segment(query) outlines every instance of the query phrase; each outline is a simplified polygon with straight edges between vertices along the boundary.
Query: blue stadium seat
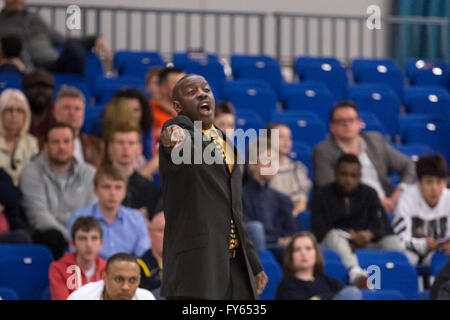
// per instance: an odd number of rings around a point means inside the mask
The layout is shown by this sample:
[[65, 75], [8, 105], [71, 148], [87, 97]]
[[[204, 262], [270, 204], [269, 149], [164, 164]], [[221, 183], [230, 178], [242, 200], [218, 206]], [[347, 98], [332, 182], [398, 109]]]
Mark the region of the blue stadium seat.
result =
[[406, 131], [413, 126], [420, 125], [425, 125], [429, 123], [437, 124], [436, 123], [442, 124], [446, 124], [446, 120], [442, 116], [438, 114], [405, 114], [399, 116], [399, 132], [403, 143], [405, 143], [405, 139]]
[[312, 149], [308, 144], [300, 142], [296, 142], [292, 144], [291, 152], [287, 155], [294, 160], [300, 161], [301, 162], [307, 167], [308, 171], [308, 176], [311, 180], [313, 178], [312, 171]]
[[42, 245], [33, 244], [31, 245], [10, 245], [2, 244], [0, 247], [0, 286], [8, 287], [15, 290], [21, 299], [26, 299], [39, 300], [45, 289], [49, 286], [48, 273], [49, 266], [53, 259], [52, 254], [48, 248]]
[[359, 112], [359, 115], [362, 121], [363, 131], [376, 131], [384, 135], [387, 133], [385, 128], [384, 126], [377, 116], [372, 112]]
[[403, 99], [403, 92], [404, 80], [402, 71], [395, 61], [391, 59], [354, 59], [352, 62], [352, 70], [354, 81], [358, 83], [386, 84], [390, 86], [401, 100]]
[[269, 83], [272, 88], [279, 98], [281, 95], [281, 88], [283, 81], [280, 64], [275, 60], [266, 61], [263, 59], [260, 60], [256, 59], [251, 59], [249, 60], [243, 61], [239, 68], [239, 74], [234, 78], [241, 79], [259, 79], [264, 80]]
[[311, 214], [310, 210], [307, 209], [299, 213], [297, 216], [298, 223], [300, 227], [299, 229], [303, 231], [310, 231], [311, 229]]
[[340, 280], [345, 284], [348, 285], [349, 283], [348, 269], [340, 262], [334, 261], [330, 261], [325, 263], [325, 274]]
[[[250, 140], [257, 138], [259, 135], [259, 130], [266, 128], [266, 123], [259, 113], [254, 110], [250, 109], [240, 109], [236, 110], [235, 119], [235, 129], [238, 131], [235, 131], [234, 142], [240, 156], [243, 157], [246, 155], [246, 151]], [[240, 128], [244, 131], [245, 136], [241, 136]], [[256, 132], [246, 131], [253, 128]]]
[[406, 300], [405, 296], [399, 291], [397, 290], [362, 290], [362, 300]]
[[103, 77], [104, 72], [102, 64], [100, 60], [96, 54], [92, 52], [88, 52], [86, 55], [85, 66], [85, 78], [88, 84], [89, 89], [91, 93], [95, 93], [95, 88], [97, 80], [99, 77]]
[[106, 105], [100, 105], [96, 106], [87, 106], [85, 109], [85, 113], [84, 122], [81, 131], [84, 133], [88, 134], [92, 134], [99, 135], [94, 133], [94, 126], [98, 120], [99, 119], [101, 118], [103, 112]]
[[433, 151], [428, 145], [420, 144], [404, 144], [400, 145], [393, 145], [397, 150], [410, 157], [413, 161], [417, 161], [419, 156], [425, 154], [431, 153]]
[[330, 111], [336, 100], [328, 88], [324, 83], [316, 81], [304, 81], [297, 83], [284, 83], [282, 86], [282, 90], [281, 99], [288, 110], [297, 110], [312, 111], [318, 114], [325, 124], [328, 124]]
[[260, 61], [269, 64], [278, 62], [274, 58], [266, 55], [253, 55], [237, 54], [233, 54], [231, 57], [231, 65], [232, 73], [234, 78], [239, 78], [240, 76], [241, 67], [244, 65], [257, 62]]
[[340, 262], [342, 263], [341, 259], [338, 253], [335, 251], [331, 249], [328, 249], [321, 247], [321, 252], [323, 256], [325, 263], [325, 264], [331, 262]]
[[260, 114], [254, 110], [242, 108], [243, 109], [236, 110], [235, 117], [235, 128], [238, 129], [242, 129], [245, 131], [249, 129], [254, 129], [258, 132], [259, 129], [263, 129], [267, 126]]
[[332, 277], [336, 278], [340, 280], [345, 284], [349, 284], [349, 277], [347, 268], [343, 264], [341, 259], [337, 252], [333, 250], [321, 247], [321, 252], [323, 256], [324, 260], [325, 268], [325, 274]]
[[22, 90], [22, 77], [20, 74], [14, 73], [0, 73], [0, 94], [4, 89], [9, 88], [13, 88]]
[[430, 300], [430, 290], [423, 290], [418, 293], [417, 300]]
[[450, 95], [448, 91], [444, 88], [437, 86], [413, 86], [405, 88], [405, 106], [407, 111], [412, 113], [433, 114], [437, 114], [444, 116], [448, 119], [450, 119]]
[[445, 255], [444, 253], [440, 252], [435, 252], [432, 257], [430, 266], [431, 268], [431, 275], [435, 276], [439, 275], [438, 274], [450, 258], [450, 255]]
[[392, 137], [393, 139], [398, 132], [398, 120], [400, 112], [400, 108], [401, 102], [393, 90], [388, 86], [384, 84], [357, 84], [349, 87], [348, 94], [348, 98], [356, 103], [360, 112], [371, 112], [375, 114], [383, 124], [388, 134]]
[[435, 151], [441, 153], [447, 160], [447, 164], [450, 164], [450, 146], [448, 142], [448, 138], [450, 135], [450, 125], [444, 122], [426, 121], [428, 122], [417, 123], [413, 123], [408, 127], [406, 128], [402, 137], [402, 141], [407, 144], [423, 144], [427, 145]]
[[409, 81], [410, 85], [436, 85], [446, 87], [448, 83], [450, 76], [450, 69], [449, 65], [442, 61], [433, 61], [418, 59], [411, 59], [407, 62], [406, 69], [406, 74]]
[[0, 287], [0, 297], [4, 300], [20, 300], [18, 294], [13, 289], [5, 287]]
[[264, 250], [259, 250], [259, 256], [261, 260], [272, 260], [276, 261], [276, 259], [275, 257], [271, 251], [267, 249], [262, 249]]
[[52, 300], [51, 298], [51, 294], [50, 287], [47, 287], [43, 292], [40, 299], [43, 300]]
[[313, 112], [292, 110], [284, 110], [282, 111], [278, 111], [272, 114], [271, 122], [275, 122], [282, 123], [288, 126], [291, 130], [294, 143], [303, 142], [310, 146], [311, 148], [321, 141], [325, 139], [326, 135], [325, 123]]
[[201, 52], [175, 52], [173, 55], [173, 62], [174, 66], [183, 69], [188, 63], [192, 61], [201, 62], [221, 62], [216, 54]]
[[308, 80], [320, 81], [326, 84], [334, 96], [336, 100], [340, 101], [347, 99], [347, 95], [348, 79], [346, 70], [336, 58], [324, 58], [298, 57], [295, 62], [295, 71], [301, 81]]
[[410, 265], [408, 258], [401, 252], [382, 250], [359, 249], [355, 251], [358, 258], [359, 263], [362, 268], [366, 269], [370, 266], [376, 266], [380, 268], [380, 286], [382, 290], [398, 290], [408, 299], [416, 299], [418, 292], [418, 277], [416, 268]]
[[165, 66], [166, 63], [162, 57], [159, 52], [147, 51], [137, 51], [121, 50], [115, 52], [114, 59], [114, 66], [116, 70], [118, 70], [119, 75], [130, 75], [140, 77], [145, 77], [146, 73], [154, 66]]
[[89, 88], [88, 82], [87, 82], [85, 77], [73, 74], [53, 73], [53, 76], [55, 80], [55, 84], [54, 97], [56, 98], [57, 94], [62, 86], [65, 85], [72, 86], [77, 88], [85, 95], [86, 104], [89, 104], [91, 97], [91, 92]]
[[146, 92], [145, 83], [145, 79], [141, 77], [127, 76], [118, 76], [120, 77], [110, 78], [101, 77], [97, 79], [95, 95], [95, 104], [104, 104], [110, 101], [115, 92], [122, 87], [135, 88], [140, 90], [144, 93]]
[[260, 253], [260, 257], [261, 263], [266, 274], [269, 280], [263, 292], [259, 296], [261, 300], [274, 300], [275, 298], [277, 288], [282, 278], [282, 271], [281, 267], [277, 261], [272, 254], [269, 254], [268, 250], [261, 250]]
[[269, 86], [264, 81], [260, 80], [247, 79], [249, 80], [237, 80], [226, 82], [224, 86], [223, 95], [223, 99], [231, 102], [237, 111], [241, 109], [251, 109], [256, 111], [266, 122], [270, 120], [270, 115], [276, 110], [277, 100], [277, 96]]
[[220, 62], [215, 61], [205, 62], [189, 61], [182, 70], [188, 74], [191, 73], [198, 74], [204, 77], [210, 85], [214, 95], [216, 101], [222, 100], [223, 94], [222, 94], [225, 81], [226, 81], [226, 77], [223, 66]]

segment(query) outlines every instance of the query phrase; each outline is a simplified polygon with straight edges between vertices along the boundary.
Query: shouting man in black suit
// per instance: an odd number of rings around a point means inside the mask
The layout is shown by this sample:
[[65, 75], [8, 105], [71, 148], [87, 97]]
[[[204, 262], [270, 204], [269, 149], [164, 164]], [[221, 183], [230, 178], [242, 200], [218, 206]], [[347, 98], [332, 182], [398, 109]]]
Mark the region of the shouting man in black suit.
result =
[[264, 272], [256, 250], [249, 240], [243, 224], [241, 171], [236, 163], [236, 149], [223, 132], [213, 127], [215, 100], [207, 81], [199, 75], [189, 74], [178, 81], [173, 90], [173, 105], [179, 116], [167, 121], [163, 126], [160, 144], [160, 175], [162, 183], [166, 224], [163, 250], [164, 272], [161, 289], [161, 295], [171, 299], [257, 299], [269, 280]]

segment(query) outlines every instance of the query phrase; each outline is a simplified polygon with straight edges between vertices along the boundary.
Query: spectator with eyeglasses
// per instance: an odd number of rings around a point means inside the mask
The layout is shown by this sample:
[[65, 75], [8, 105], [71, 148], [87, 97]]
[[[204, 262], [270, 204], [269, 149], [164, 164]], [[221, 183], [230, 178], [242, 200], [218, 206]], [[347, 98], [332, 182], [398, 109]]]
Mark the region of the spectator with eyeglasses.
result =
[[31, 157], [39, 151], [37, 139], [28, 133], [31, 119], [31, 113], [28, 101], [24, 94], [20, 91], [16, 89], [5, 89], [0, 96], [0, 165], [11, 177], [15, 186], [18, 185], [20, 175], [24, 166], [28, 163]]
[[[361, 163], [362, 183], [366, 184], [375, 189], [386, 212], [393, 212], [399, 197], [405, 185], [413, 183], [415, 178], [415, 166], [413, 161], [408, 157], [392, 147], [379, 132], [362, 132], [362, 122], [358, 114], [357, 106], [351, 101], [342, 101], [335, 105], [330, 112], [330, 123], [329, 127], [330, 133], [324, 141], [315, 146], [312, 157], [315, 186], [321, 187], [334, 181], [333, 168], [338, 158], [344, 153], [348, 153], [356, 155]], [[400, 182], [395, 189], [388, 176], [391, 171], [399, 174]]]

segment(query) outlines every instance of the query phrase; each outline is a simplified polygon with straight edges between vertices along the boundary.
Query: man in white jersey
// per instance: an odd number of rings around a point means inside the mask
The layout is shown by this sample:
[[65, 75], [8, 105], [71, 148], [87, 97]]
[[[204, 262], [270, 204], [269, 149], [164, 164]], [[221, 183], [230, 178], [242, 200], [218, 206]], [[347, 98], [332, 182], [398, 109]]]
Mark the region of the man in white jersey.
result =
[[155, 300], [155, 298], [151, 292], [144, 289], [138, 288], [140, 281], [140, 268], [138, 262], [131, 254], [125, 253], [117, 253], [109, 258], [107, 261], [105, 271], [103, 274], [103, 280], [86, 284], [75, 291], [66, 300]]
[[416, 164], [418, 180], [416, 184], [406, 186], [404, 191], [399, 199], [397, 206], [394, 213], [394, 217], [392, 225], [395, 233], [400, 236], [407, 249], [406, 254], [413, 265], [421, 265], [426, 266], [430, 264], [432, 256], [436, 251], [440, 251], [450, 255], [450, 191], [446, 188], [447, 182], [447, 167], [445, 158], [438, 154], [421, 156]]

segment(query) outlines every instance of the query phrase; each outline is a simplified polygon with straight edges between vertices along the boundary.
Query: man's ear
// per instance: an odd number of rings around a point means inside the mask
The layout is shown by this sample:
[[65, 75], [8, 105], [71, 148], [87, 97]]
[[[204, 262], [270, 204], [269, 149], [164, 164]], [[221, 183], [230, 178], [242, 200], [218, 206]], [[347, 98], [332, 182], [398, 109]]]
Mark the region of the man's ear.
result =
[[177, 113], [181, 113], [182, 109], [181, 104], [178, 100], [173, 100], [173, 106], [175, 110]]

